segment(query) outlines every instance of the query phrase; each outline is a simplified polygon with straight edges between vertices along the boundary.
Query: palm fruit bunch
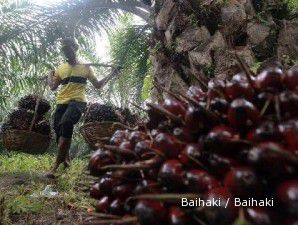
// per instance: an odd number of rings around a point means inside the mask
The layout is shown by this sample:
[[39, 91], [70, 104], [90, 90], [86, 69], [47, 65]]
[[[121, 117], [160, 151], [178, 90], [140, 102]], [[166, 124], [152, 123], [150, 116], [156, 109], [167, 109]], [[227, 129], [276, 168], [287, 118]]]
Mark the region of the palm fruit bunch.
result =
[[87, 112], [85, 118], [85, 122], [100, 122], [104, 121], [119, 122], [119, 119], [117, 115], [116, 114], [115, 107], [108, 105], [101, 104], [97, 103], [93, 103], [88, 107]]
[[50, 121], [47, 119], [42, 119], [44, 120], [40, 120], [36, 122], [33, 128], [33, 131], [39, 133], [43, 135], [50, 135], [51, 133], [51, 128]]
[[[36, 106], [37, 101], [39, 98], [39, 96], [35, 95], [28, 95], [21, 98], [18, 103], [19, 108], [22, 108], [28, 110], [34, 111]], [[43, 116], [44, 115], [49, 111], [51, 107], [49, 101], [43, 98], [40, 98], [38, 107], [37, 112], [38, 114]]]
[[[35, 107], [37, 101], [37, 97], [33, 95], [27, 95], [29, 96], [22, 97], [18, 103], [19, 108], [18, 108], [9, 114], [6, 120], [1, 127], [1, 132], [3, 133], [8, 130], [14, 129], [15, 130], [23, 130], [27, 131], [29, 130], [34, 117], [34, 113]], [[50, 105], [48, 101], [44, 99], [41, 99], [39, 105], [35, 119], [35, 123], [33, 124], [32, 131], [45, 135], [50, 135], [51, 131], [51, 128], [49, 120], [44, 118], [44, 116], [50, 109]]]
[[34, 113], [25, 109], [19, 108], [21, 109], [17, 109], [9, 114], [8, 117], [8, 123], [12, 129], [23, 130], [28, 130], [30, 127], [31, 122], [33, 119]]
[[129, 109], [127, 108], [124, 109], [116, 107], [110, 105], [106, 105], [97, 103], [93, 103], [88, 107], [87, 112], [85, 118], [85, 122], [101, 122], [106, 121], [117, 122], [121, 122], [125, 124], [130, 124], [132, 125], [136, 123], [137, 119], [137, 117], [131, 113]]
[[1, 133], [0, 131], [1, 134], [8, 130], [12, 129], [12, 128], [8, 122], [3, 122], [1, 125]]
[[212, 79], [201, 86], [191, 86], [186, 93], [166, 91], [170, 97], [158, 104], [148, 103], [148, 120], [145, 126], [141, 125], [136, 129], [116, 131], [109, 141], [109, 145], [104, 145], [92, 154], [89, 164], [90, 174], [97, 178], [90, 189], [90, 196], [96, 200], [97, 220], [103, 224], [103, 219], [108, 224], [171, 225], [231, 225], [238, 224], [261, 225], [298, 225], [298, 70], [283, 71], [279, 68], [268, 68], [255, 75], [249, 71], [237, 74], [227, 81]]

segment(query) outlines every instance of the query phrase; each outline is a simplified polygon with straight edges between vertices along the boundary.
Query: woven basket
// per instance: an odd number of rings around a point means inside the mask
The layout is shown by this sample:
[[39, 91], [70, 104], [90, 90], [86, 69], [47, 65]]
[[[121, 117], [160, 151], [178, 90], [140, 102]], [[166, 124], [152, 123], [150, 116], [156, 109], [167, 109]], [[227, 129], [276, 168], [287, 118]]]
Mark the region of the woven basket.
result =
[[126, 129], [126, 126], [122, 124], [117, 122], [111, 122], [107, 121], [103, 122], [95, 122], [85, 123], [80, 129], [80, 131], [85, 140], [93, 150], [97, 148], [96, 144], [102, 144], [107, 143], [116, 130], [122, 130]]
[[46, 152], [49, 147], [51, 142], [51, 138], [50, 136], [42, 135], [38, 133], [27, 131], [21, 130], [17, 130], [11, 129], [13, 130], [8, 130], [3, 133], [3, 144], [5, 148], [9, 151], [13, 151], [29, 153], [30, 154], [42, 154]]

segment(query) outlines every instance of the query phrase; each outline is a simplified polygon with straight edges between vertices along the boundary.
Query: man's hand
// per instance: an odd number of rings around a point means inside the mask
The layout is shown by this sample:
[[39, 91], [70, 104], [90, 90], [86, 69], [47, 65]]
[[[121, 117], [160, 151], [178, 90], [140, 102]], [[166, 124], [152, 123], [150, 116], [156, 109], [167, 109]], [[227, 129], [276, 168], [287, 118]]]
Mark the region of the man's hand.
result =
[[48, 75], [44, 76], [38, 79], [41, 81], [44, 81], [47, 85], [48, 81]]
[[48, 73], [48, 77], [54, 77], [55, 71], [54, 70], [50, 70]]
[[55, 72], [56, 71], [53, 70], [49, 71], [47, 78], [47, 83], [53, 91], [57, 89], [60, 83], [60, 79], [59, 81], [55, 76]]
[[93, 85], [96, 89], [100, 89], [104, 87], [109, 81], [115, 77], [118, 77], [120, 74], [120, 70], [123, 68], [119, 66], [115, 66], [113, 67], [112, 68], [110, 74], [101, 80], [99, 81], [96, 79], [92, 79], [90, 80]]
[[112, 68], [111, 72], [107, 77], [102, 80], [103, 81], [103, 85], [104, 85], [112, 79], [116, 77], [116, 78], [121, 74], [120, 71], [121, 67], [117, 66], [116, 66]]
[[113, 67], [110, 75], [113, 79], [113, 77], [118, 77], [120, 74], [122, 67], [120, 66], [115, 66], [116, 67]]

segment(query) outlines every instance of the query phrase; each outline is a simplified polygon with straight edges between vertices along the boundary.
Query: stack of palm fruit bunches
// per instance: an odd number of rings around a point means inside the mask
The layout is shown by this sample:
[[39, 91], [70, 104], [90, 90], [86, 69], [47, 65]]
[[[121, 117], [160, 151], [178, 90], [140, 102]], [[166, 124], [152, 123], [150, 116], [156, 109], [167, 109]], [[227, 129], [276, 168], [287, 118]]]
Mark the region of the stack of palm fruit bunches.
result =
[[45, 118], [45, 114], [50, 110], [50, 103], [46, 100], [37, 96], [33, 95], [28, 95], [21, 98], [18, 103], [18, 108], [9, 114], [1, 128], [2, 133], [8, 130], [22, 130], [27, 131], [29, 130], [34, 117], [35, 107], [36, 109], [36, 104], [39, 98], [39, 103], [36, 112], [36, 116], [35, 121], [32, 128], [32, 131], [43, 135], [50, 135], [51, 131], [51, 128], [49, 120]]
[[89, 106], [88, 107], [85, 119], [85, 122], [102, 122], [106, 121], [113, 122], [121, 122], [125, 124], [129, 124], [131, 125], [135, 124], [137, 120], [137, 116], [131, 113], [129, 109], [126, 108], [124, 109], [119, 108], [114, 106], [97, 103], [94, 103]]
[[111, 138], [108, 145], [103, 146], [92, 154], [89, 164], [90, 173], [97, 178], [90, 190], [91, 197], [97, 200], [95, 208], [105, 219], [99, 224], [128, 224], [151, 225], [234, 225], [238, 224], [253, 225], [298, 225], [298, 70], [283, 71], [279, 68], [267, 68], [257, 74], [249, 72], [237, 74], [227, 81], [212, 79], [199, 86], [191, 86], [186, 93], [166, 91], [169, 98], [158, 104], [148, 104], [148, 123], [134, 130], [117, 130]]

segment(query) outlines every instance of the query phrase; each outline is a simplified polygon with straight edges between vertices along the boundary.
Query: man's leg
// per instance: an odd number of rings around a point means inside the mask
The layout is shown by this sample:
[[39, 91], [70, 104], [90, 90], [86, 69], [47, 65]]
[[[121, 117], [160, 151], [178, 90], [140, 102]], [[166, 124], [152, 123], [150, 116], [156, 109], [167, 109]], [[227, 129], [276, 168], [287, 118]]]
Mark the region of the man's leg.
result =
[[59, 122], [58, 129], [59, 133], [58, 146], [58, 151], [55, 164], [52, 170], [51, 171], [52, 174], [56, 172], [59, 166], [63, 163], [65, 168], [69, 167], [70, 161], [69, 152], [71, 144], [71, 140], [73, 133], [74, 126], [79, 120], [81, 116], [82, 112], [75, 104], [69, 104]]
[[52, 178], [54, 178], [54, 171], [55, 173], [60, 164], [59, 162], [63, 156], [63, 147], [67, 145], [67, 141], [63, 140], [63, 138], [61, 138], [61, 122], [64, 115], [68, 107], [68, 105], [64, 104], [66, 105], [57, 105], [56, 111], [55, 111], [53, 119], [53, 125], [56, 136], [56, 142], [58, 147], [58, 151], [54, 165], [50, 171], [47, 175], [47, 177]]
[[71, 162], [70, 155], [69, 150], [68, 150], [65, 161], [64, 162], [64, 167], [65, 169], [69, 167], [70, 167], [70, 160]]
[[[69, 151], [71, 144], [71, 138], [68, 138], [60, 137], [58, 143], [58, 151], [55, 164], [51, 172], [54, 173], [56, 172], [60, 165], [60, 164], [64, 163], [64, 166], [67, 167], [69, 166], [69, 163], [67, 158], [69, 157]], [[67, 166], [66, 164], [67, 162]]]
[[60, 122], [59, 127], [61, 138], [60, 136], [58, 145], [59, 149], [56, 162], [54, 169], [55, 172], [59, 166], [59, 165], [63, 163], [65, 168], [69, 167], [70, 165], [70, 154], [69, 152], [71, 144], [71, 140], [73, 133], [75, 123], [76, 124], [77, 124], [81, 116], [82, 112], [77, 104], [71, 103], [70, 103], [67, 108]]

